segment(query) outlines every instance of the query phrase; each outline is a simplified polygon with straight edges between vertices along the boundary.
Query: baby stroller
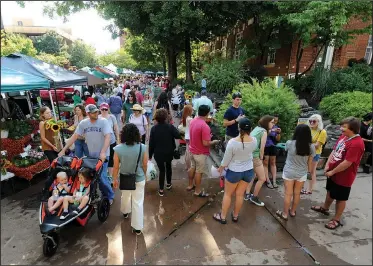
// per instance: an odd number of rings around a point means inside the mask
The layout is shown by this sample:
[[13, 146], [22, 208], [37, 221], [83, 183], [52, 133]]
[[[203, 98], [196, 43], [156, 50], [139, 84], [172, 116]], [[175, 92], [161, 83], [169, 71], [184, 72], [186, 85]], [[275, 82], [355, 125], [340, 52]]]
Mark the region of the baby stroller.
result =
[[91, 175], [89, 200], [87, 204], [76, 216], [71, 213], [76, 209], [76, 205], [70, 204], [68, 210], [70, 215], [64, 220], [60, 220], [60, 216], [63, 211], [63, 205], [56, 209], [56, 215], [47, 215], [48, 200], [42, 200], [39, 211], [39, 224], [41, 233], [44, 240], [43, 249], [43, 253], [46, 257], [50, 257], [54, 255], [59, 245], [59, 230], [73, 221], [78, 222], [81, 226], [85, 226], [90, 218], [94, 215], [96, 208], [98, 215], [99, 222], [105, 222], [109, 215], [110, 209], [110, 205], [109, 201], [105, 196], [100, 199], [97, 193], [97, 188], [102, 169], [103, 162], [99, 159], [95, 158], [89, 158], [85, 157], [81, 159], [74, 157], [63, 156], [53, 161], [49, 170], [49, 175], [54, 178], [54, 183], [51, 187], [50, 191], [50, 195], [52, 195], [52, 188], [56, 182], [56, 175], [61, 171], [67, 172], [68, 177], [68, 181], [71, 185], [71, 190], [69, 194], [72, 195], [79, 185], [79, 179], [77, 175], [78, 171], [83, 167], [91, 170]]

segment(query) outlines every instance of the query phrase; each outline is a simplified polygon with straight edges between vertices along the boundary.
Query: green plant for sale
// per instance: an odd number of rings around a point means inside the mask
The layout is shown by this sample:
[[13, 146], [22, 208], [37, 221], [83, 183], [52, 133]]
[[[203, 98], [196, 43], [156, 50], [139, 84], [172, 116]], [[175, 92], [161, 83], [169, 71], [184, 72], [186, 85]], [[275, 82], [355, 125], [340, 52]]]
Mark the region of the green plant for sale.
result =
[[347, 117], [352, 116], [360, 118], [367, 113], [372, 111], [372, 93], [368, 93], [359, 91], [355, 91], [349, 92], [336, 93], [332, 95], [326, 97], [322, 99], [319, 107], [323, 114], [331, 119], [333, 123], [338, 123], [342, 120]]
[[214, 92], [222, 95], [226, 95], [227, 93], [231, 92], [234, 87], [240, 83], [244, 82], [244, 77], [245, 73], [243, 69], [243, 65], [241, 61], [237, 60], [216, 59], [209, 63], [204, 65], [203, 68], [202, 73], [196, 75], [196, 83], [201, 85], [201, 80], [206, 76], [207, 84], [207, 92]]
[[15, 139], [20, 139], [27, 135], [31, 134], [33, 129], [32, 125], [25, 121], [15, 120], [10, 120], [12, 121], [7, 121], [7, 127], [9, 131], [9, 135], [8, 138]]
[[[245, 111], [245, 116], [250, 119], [253, 125], [257, 125], [260, 118], [265, 115], [278, 114], [279, 116], [279, 126], [282, 130], [282, 140], [286, 140], [290, 138], [297, 123], [300, 112], [300, 107], [297, 101], [297, 97], [290, 87], [282, 85], [278, 88], [272, 79], [266, 79], [262, 82], [258, 82], [257, 80], [253, 80], [253, 84], [245, 83], [240, 84], [234, 88], [234, 91], [240, 91], [243, 97], [241, 106]], [[224, 113], [232, 103], [231, 94], [227, 94], [225, 102], [220, 106], [217, 116], [218, 123], [222, 126]]]

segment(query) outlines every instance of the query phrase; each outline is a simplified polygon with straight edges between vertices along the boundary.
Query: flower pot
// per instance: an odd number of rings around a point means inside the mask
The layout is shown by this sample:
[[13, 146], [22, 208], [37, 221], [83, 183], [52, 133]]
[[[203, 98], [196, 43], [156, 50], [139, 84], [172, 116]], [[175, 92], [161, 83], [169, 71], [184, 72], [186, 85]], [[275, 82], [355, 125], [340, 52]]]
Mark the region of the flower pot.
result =
[[8, 130], [1, 130], [1, 137], [2, 139], [7, 138], [8, 138], [9, 132]]

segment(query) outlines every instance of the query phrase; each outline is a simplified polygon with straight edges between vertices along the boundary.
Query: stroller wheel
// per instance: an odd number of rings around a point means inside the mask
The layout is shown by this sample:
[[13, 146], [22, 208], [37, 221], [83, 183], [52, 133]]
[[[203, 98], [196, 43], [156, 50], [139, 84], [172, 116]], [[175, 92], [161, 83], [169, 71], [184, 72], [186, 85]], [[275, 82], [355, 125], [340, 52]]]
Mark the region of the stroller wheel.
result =
[[104, 198], [103, 197], [99, 203], [98, 202], [97, 211], [99, 221], [103, 223], [104, 222], [106, 221], [109, 215], [110, 211], [110, 203], [107, 197]]
[[59, 237], [57, 233], [53, 233], [44, 237], [43, 252], [44, 256], [46, 257], [50, 257], [54, 255], [57, 250], [59, 243]]

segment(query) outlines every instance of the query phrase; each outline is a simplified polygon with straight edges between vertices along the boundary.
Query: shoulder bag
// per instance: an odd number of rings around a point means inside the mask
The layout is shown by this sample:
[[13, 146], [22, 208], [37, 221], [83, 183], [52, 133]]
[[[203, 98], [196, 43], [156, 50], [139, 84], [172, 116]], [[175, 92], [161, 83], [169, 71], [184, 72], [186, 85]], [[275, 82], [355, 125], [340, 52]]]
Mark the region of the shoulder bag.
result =
[[120, 182], [119, 186], [120, 190], [136, 190], [136, 175], [140, 158], [142, 149], [142, 146], [140, 142], [140, 149], [139, 154], [137, 160], [136, 167], [134, 173], [130, 174], [120, 174]]

